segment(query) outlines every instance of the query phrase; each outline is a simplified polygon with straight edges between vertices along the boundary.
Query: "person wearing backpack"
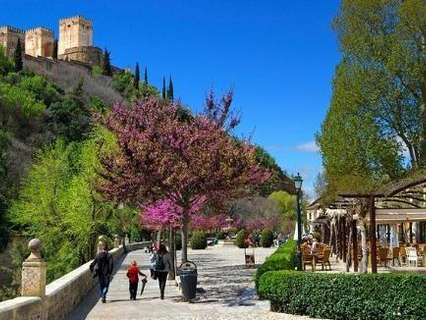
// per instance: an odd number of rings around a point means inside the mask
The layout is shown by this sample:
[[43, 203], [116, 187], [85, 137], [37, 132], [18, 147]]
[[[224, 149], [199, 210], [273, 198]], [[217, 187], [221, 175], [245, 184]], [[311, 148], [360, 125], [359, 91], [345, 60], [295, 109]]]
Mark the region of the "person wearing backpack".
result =
[[139, 275], [143, 276], [146, 280], [147, 276], [141, 272], [135, 260], [133, 260], [127, 271], [127, 276], [129, 280], [129, 284], [130, 300], [136, 300], [137, 291], [138, 287], [139, 279]]
[[158, 249], [156, 257], [155, 270], [156, 275], [158, 279], [160, 291], [160, 298], [164, 300], [164, 293], [168, 274], [172, 269], [173, 268], [170, 255], [167, 250], [165, 246], [166, 245], [161, 244]]
[[105, 243], [101, 241], [98, 245], [98, 253], [93, 261], [90, 265], [90, 271], [94, 273], [94, 277], [98, 277], [100, 289], [100, 296], [102, 300], [102, 304], [106, 302], [106, 297], [108, 290], [113, 270], [113, 260], [112, 256], [108, 251]]

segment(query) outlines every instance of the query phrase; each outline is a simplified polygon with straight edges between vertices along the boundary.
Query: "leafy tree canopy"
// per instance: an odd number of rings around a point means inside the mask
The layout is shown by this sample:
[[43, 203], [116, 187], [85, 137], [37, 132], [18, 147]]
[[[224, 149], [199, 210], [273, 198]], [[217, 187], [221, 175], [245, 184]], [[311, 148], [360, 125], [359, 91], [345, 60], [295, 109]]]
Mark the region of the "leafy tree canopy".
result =
[[119, 220], [119, 215], [114, 204], [104, 201], [96, 190], [97, 172], [102, 168], [98, 158], [104, 154], [113, 154], [116, 150], [114, 137], [105, 129], [98, 128], [89, 139], [83, 142], [66, 144], [60, 140], [51, 147], [40, 153], [25, 180], [18, 199], [14, 201], [9, 212], [9, 218], [16, 228], [23, 228], [28, 236], [36, 236], [43, 241], [44, 255], [48, 262], [48, 277], [50, 281], [73, 269], [93, 257], [97, 238], [101, 234], [113, 235], [118, 232], [125, 222]]

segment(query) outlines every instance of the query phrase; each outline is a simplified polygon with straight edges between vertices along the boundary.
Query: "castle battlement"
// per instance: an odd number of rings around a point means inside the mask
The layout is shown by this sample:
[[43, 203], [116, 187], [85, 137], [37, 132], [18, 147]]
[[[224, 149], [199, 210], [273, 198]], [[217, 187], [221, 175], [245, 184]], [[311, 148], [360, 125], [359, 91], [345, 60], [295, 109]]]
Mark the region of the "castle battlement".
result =
[[76, 15], [71, 17], [65, 18], [60, 19], [59, 22], [60, 25], [65, 23], [72, 22], [83, 22], [91, 26], [92, 25], [92, 21], [80, 15]]
[[32, 28], [25, 31], [26, 35], [28, 33], [35, 33], [40, 32], [49, 33], [53, 35], [53, 31], [51, 29], [44, 27], [35, 27], [37, 28]]
[[26, 33], [25, 32], [25, 31], [15, 27], [7, 25], [3, 26], [0, 26], [0, 31], [5, 32], [5, 31], [12, 32], [22, 34]]

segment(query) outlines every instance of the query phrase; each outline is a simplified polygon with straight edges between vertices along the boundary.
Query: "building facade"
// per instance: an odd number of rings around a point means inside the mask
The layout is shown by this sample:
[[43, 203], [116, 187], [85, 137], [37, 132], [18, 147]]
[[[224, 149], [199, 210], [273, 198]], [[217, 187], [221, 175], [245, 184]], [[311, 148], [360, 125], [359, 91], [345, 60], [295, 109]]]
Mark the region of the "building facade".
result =
[[10, 57], [12, 57], [14, 53], [19, 39], [22, 46], [23, 51], [24, 50], [25, 40], [25, 33], [24, 31], [14, 27], [8, 26], [3, 26], [1, 27], [0, 28], [0, 44], [5, 50], [6, 55]]
[[39, 27], [34, 29], [27, 30], [25, 33], [25, 54], [36, 57], [53, 57], [54, 43], [54, 39], [53, 32], [48, 29]]
[[58, 51], [58, 55], [62, 55], [66, 53], [65, 50], [78, 47], [93, 47], [93, 34], [92, 23], [91, 21], [80, 16], [76, 16], [74, 17], [66, 18], [59, 20], [59, 36]]
[[15, 51], [19, 39], [21, 43], [23, 51], [28, 56], [51, 58], [56, 57], [62, 60], [79, 62], [91, 66], [101, 64], [103, 55], [102, 50], [93, 46], [93, 29], [91, 21], [81, 16], [73, 16], [75, 17], [66, 18], [59, 20], [59, 38], [57, 47], [55, 50], [55, 40], [53, 31], [46, 28], [39, 27], [25, 31], [9, 26], [0, 27], [0, 44], [5, 48], [7, 56], [12, 57]]
[[61, 19], [59, 22], [59, 32], [58, 55], [59, 59], [67, 61], [76, 61], [91, 65], [98, 65], [101, 63], [102, 55], [102, 50], [93, 46], [93, 29], [91, 21], [81, 16], [75, 16], [69, 18]]

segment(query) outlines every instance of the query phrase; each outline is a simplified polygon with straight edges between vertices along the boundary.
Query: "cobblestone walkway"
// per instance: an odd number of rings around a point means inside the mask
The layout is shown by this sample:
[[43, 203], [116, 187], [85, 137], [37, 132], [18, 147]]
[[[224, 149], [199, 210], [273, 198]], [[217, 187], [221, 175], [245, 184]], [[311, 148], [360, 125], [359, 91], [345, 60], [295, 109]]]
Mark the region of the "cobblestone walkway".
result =
[[[150, 278], [143, 296], [138, 296], [136, 301], [129, 301], [128, 284], [126, 276], [127, 267], [132, 260], [136, 260], [142, 267], [142, 272], [148, 274], [148, 255], [141, 250], [129, 253], [125, 258], [120, 268], [115, 275], [111, 284], [106, 305], [99, 302], [95, 291], [91, 292], [85, 301], [74, 312], [68, 320], [80, 320], [84, 319], [97, 320], [117, 319], [122, 320], [142, 319], [175, 320], [242, 319], [246, 320], [255, 319], [277, 320], [308, 319], [304, 317], [273, 313], [269, 312], [269, 303], [265, 301], [260, 301], [256, 298], [253, 281], [254, 270], [244, 268], [244, 251], [235, 247], [210, 247], [206, 250], [189, 252], [189, 259], [198, 265], [199, 280], [197, 298], [193, 303], [182, 302], [177, 288], [171, 280], [166, 287], [166, 299], [162, 301], [159, 297], [158, 283]], [[273, 249], [256, 249], [256, 263], [264, 262], [265, 257], [272, 253]]]

